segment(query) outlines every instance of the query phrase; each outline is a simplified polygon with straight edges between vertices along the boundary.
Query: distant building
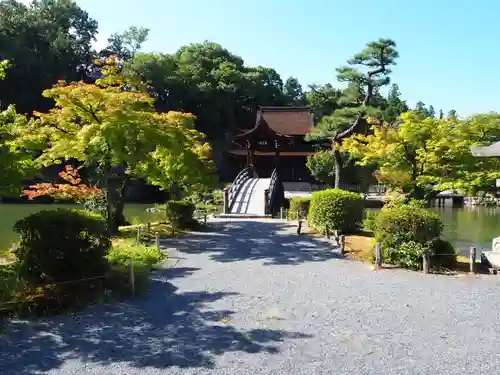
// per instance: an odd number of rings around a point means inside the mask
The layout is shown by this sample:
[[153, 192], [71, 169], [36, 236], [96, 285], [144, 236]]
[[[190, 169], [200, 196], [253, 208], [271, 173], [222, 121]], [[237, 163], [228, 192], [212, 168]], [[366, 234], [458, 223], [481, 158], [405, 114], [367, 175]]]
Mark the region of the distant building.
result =
[[227, 154], [228, 163], [230, 167], [230, 178], [234, 179], [238, 173], [247, 165], [253, 165], [257, 171], [258, 177], [269, 178], [273, 170], [277, 168], [281, 181], [286, 182], [314, 182], [306, 166], [307, 156], [313, 153], [318, 146], [326, 146], [325, 142], [307, 142], [304, 137], [314, 129], [313, 113], [310, 107], [260, 107], [257, 113], [255, 127], [245, 130], [239, 129], [239, 133], [231, 135], [231, 146]]

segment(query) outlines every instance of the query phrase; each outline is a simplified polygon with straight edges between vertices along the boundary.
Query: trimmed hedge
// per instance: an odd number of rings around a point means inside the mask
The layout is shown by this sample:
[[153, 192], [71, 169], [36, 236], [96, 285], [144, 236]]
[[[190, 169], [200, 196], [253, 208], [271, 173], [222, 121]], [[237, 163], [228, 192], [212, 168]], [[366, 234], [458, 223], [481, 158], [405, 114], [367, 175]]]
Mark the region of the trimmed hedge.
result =
[[28, 216], [18, 221], [14, 226], [14, 230], [20, 234], [21, 239], [19, 243], [13, 250], [20, 263], [20, 274], [23, 279], [33, 284], [67, 281], [103, 275], [108, 269], [108, 264], [106, 257], [111, 246], [111, 237], [106, 223], [102, 217], [83, 211], [72, 209], [57, 209], [55, 210], [44, 210]]
[[427, 252], [431, 257], [431, 266], [453, 266], [456, 261], [456, 255], [452, 245], [440, 238], [442, 231], [442, 224], [438, 214], [424, 208], [420, 202], [411, 201], [407, 203], [395, 202], [384, 207], [373, 221], [373, 230], [375, 234], [376, 241], [381, 243], [385, 262], [412, 269], [419, 269], [422, 264], [422, 256]]
[[306, 218], [308, 214], [311, 200], [311, 198], [307, 197], [295, 197], [290, 200], [290, 205], [288, 211], [288, 215], [287, 215], [289, 220], [297, 220], [299, 215], [302, 218]]
[[337, 230], [342, 233], [347, 233], [357, 230], [362, 222], [363, 218], [363, 200], [360, 194], [355, 193], [339, 189], [331, 189], [313, 193], [311, 199], [308, 218], [308, 224], [314, 229], [324, 234], [327, 226], [331, 230]]
[[195, 206], [192, 202], [183, 200], [177, 201], [172, 200], [167, 202], [165, 206], [167, 218], [169, 220], [178, 227], [183, 228], [187, 228], [192, 225], [194, 220], [193, 217], [195, 209]]

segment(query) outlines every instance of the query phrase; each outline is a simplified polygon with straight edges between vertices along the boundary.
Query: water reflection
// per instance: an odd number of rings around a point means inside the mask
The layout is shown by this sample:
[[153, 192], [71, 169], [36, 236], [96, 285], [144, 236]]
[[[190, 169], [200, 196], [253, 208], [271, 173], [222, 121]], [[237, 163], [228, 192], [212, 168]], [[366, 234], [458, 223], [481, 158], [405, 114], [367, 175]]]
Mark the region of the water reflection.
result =
[[476, 246], [478, 250], [491, 250], [492, 238], [500, 236], [500, 208], [492, 207], [466, 207], [462, 208], [440, 207], [436, 207], [431, 209], [438, 211], [444, 226], [443, 233], [443, 237], [464, 253], [468, 253], [469, 246]]

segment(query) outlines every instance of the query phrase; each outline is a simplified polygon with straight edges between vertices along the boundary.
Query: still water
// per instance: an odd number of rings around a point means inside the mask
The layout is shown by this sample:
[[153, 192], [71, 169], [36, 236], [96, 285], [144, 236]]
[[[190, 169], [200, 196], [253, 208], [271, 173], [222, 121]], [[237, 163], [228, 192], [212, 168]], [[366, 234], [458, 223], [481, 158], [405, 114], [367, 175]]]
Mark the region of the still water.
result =
[[[449, 241], [458, 249], [466, 255], [470, 246], [476, 246], [478, 250], [490, 250], [492, 238], [500, 236], [500, 208], [472, 207], [456, 208], [446, 207], [434, 208], [432, 209], [438, 211], [444, 225], [443, 238]], [[17, 204], [0, 204], [0, 252], [11, 244], [12, 242], [17, 240], [17, 235], [12, 231], [12, 227], [16, 221], [25, 216], [43, 209], [53, 209], [59, 206], [57, 205]], [[142, 204], [128, 204], [125, 208], [125, 214], [128, 220], [132, 222], [139, 222], [145, 220], [147, 216], [145, 209], [152, 205]], [[67, 204], [61, 207], [68, 207]]]
[[441, 207], [432, 209], [438, 211], [444, 226], [443, 233], [443, 237], [464, 253], [468, 253], [469, 246], [475, 246], [479, 250], [491, 250], [492, 238], [500, 236], [500, 208], [480, 207], [467, 207], [461, 208]]

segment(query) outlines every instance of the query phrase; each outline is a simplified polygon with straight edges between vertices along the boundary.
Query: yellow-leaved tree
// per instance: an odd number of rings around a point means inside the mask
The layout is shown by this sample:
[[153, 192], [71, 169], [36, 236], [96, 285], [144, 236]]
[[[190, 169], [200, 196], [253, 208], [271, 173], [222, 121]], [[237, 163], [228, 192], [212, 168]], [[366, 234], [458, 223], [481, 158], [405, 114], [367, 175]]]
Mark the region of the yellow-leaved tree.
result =
[[455, 116], [440, 119], [429, 117], [424, 119], [415, 112], [406, 112], [401, 115], [397, 126], [386, 124], [373, 124], [369, 135], [357, 134], [345, 139], [341, 147], [343, 152], [347, 152], [361, 165], [377, 165], [376, 178], [383, 184], [418, 199], [427, 198], [431, 192], [437, 192], [448, 189], [455, 189], [473, 195], [478, 191], [496, 191], [495, 180], [500, 178], [500, 160], [496, 158], [479, 158], [472, 155], [470, 147], [489, 145], [500, 140], [500, 114], [494, 113], [475, 115], [459, 121]]
[[123, 216], [124, 198], [127, 182], [135, 178], [142, 178], [151, 183], [165, 189], [173, 187], [188, 188], [194, 186], [206, 186], [213, 182], [212, 175], [213, 163], [210, 158], [211, 149], [209, 143], [203, 143], [204, 135], [196, 131], [194, 125], [195, 119], [193, 115], [176, 112], [156, 113], [153, 105], [155, 101], [147, 93], [136, 90], [125, 82], [117, 72], [115, 59], [111, 57], [100, 67], [104, 78], [98, 79], [95, 84], [59, 82], [55, 87], [45, 90], [43, 95], [54, 100], [55, 106], [47, 113], [34, 112], [38, 120], [31, 121], [22, 141], [42, 145], [42, 152], [37, 161], [43, 165], [49, 165], [72, 159], [80, 160], [97, 178], [106, 195], [108, 223], [111, 231], [117, 233], [119, 225], [123, 225], [125, 221]]

